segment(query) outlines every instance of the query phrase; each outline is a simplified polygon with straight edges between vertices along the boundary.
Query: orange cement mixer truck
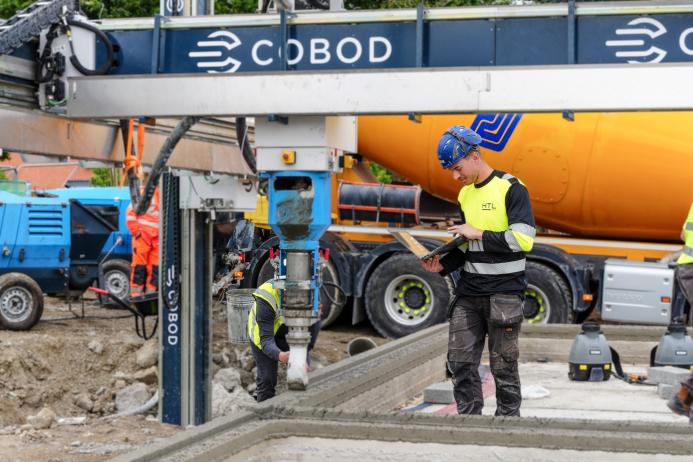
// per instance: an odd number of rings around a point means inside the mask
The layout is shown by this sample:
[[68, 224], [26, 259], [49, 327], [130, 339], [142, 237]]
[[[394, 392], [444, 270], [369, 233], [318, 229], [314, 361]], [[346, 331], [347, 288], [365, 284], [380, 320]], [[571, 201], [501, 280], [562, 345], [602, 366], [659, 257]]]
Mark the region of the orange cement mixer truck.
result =
[[[349, 306], [349, 318], [354, 324], [367, 318], [383, 336], [399, 337], [444, 320], [454, 280], [424, 271], [417, 259], [394, 240], [389, 230], [405, 228], [431, 250], [449, 237], [444, 229], [459, 217], [455, 201], [461, 185], [439, 166], [435, 153], [439, 137], [450, 125], [467, 125], [483, 136], [482, 153], [493, 167], [519, 177], [527, 186], [540, 231], [533, 250], [527, 255], [526, 321], [530, 323], [580, 322], [596, 309], [602, 319], [629, 323], [668, 324], [673, 316], [683, 316], [677, 302], [670, 254], [681, 249], [679, 235], [693, 197], [693, 113], [580, 113], [568, 118], [560, 114], [480, 114], [433, 116], [371, 116], [358, 118], [358, 153], [346, 159], [343, 171], [333, 177], [333, 225], [322, 241], [324, 324], [331, 324]], [[279, 242], [267, 233], [251, 256], [245, 282], [249, 287], [272, 276], [271, 257]], [[395, 173], [400, 185], [378, 185], [366, 165], [370, 160]], [[266, 220], [261, 209], [250, 218], [260, 227]]]

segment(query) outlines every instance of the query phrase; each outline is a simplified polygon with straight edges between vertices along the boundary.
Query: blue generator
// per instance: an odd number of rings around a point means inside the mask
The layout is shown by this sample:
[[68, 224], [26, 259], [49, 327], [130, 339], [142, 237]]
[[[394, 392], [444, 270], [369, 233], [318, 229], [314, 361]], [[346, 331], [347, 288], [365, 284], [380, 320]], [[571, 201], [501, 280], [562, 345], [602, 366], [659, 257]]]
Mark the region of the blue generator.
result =
[[54, 194], [46, 194], [52, 197], [36, 197], [20, 196], [0, 191], [0, 327], [13, 330], [27, 330], [38, 322], [43, 312], [43, 295], [77, 296], [99, 278], [100, 264], [106, 243], [119, 228], [121, 214], [119, 208], [112, 204], [88, 204], [86, 199], [82, 200]]

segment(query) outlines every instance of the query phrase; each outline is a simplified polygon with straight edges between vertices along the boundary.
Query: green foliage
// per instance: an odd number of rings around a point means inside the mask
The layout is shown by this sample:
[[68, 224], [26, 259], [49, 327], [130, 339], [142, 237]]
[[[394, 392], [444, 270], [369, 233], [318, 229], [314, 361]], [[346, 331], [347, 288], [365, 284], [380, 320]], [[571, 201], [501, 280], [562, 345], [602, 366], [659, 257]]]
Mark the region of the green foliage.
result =
[[389, 184], [392, 183], [393, 175], [390, 171], [376, 163], [369, 161], [369, 166], [372, 173], [376, 176], [377, 180], [381, 183]]
[[221, 15], [230, 14], [255, 13], [258, 6], [257, 0], [215, 0], [215, 14]]
[[4, 180], [8, 178], [7, 177], [4, 171], [2, 170], [0, 170], [0, 180]]
[[151, 17], [158, 13], [160, 5], [158, 0], [81, 0], [81, 7], [88, 17], [93, 19], [104, 18]]
[[33, 3], [32, 0], [0, 0], [0, 18], [8, 18], [14, 15], [16, 11], [24, 8]]
[[509, 4], [511, 0], [345, 0], [346, 9], [387, 9], [410, 8], [415, 8], [419, 3], [423, 3], [425, 7], [429, 8], [434, 7], [452, 7], [461, 6], [488, 5]]
[[[81, 0], [81, 7], [90, 19], [108, 18], [151, 17], [159, 12], [159, 0]], [[347, 9], [383, 9], [414, 8], [422, 0], [345, 0]], [[253, 13], [257, 10], [257, 0], [216, 0], [215, 5], [215, 14], [230, 14]], [[477, 5], [489, 5], [508, 4], [511, 0], [423, 0], [425, 7], [447, 7]], [[33, 0], [0, 0], [0, 18], [8, 18], [14, 15], [16, 11], [22, 9], [31, 4]]]
[[[153, 16], [159, 12], [159, 0], [82, 0], [80, 4], [83, 11], [90, 19], [107, 18], [149, 17]], [[8, 18], [14, 15], [17, 11], [26, 7], [32, 3], [32, 0], [0, 0], [0, 18]]]
[[113, 186], [113, 177], [111, 168], [92, 168], [93, 175], [91, 179], [91, 185], [99, 187]]

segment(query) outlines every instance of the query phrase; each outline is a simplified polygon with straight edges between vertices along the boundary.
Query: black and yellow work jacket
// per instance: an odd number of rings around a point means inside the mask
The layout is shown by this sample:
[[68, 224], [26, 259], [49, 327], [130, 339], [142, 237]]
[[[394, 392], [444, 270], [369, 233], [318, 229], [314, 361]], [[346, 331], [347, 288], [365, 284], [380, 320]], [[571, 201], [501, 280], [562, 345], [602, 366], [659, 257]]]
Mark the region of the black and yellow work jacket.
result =
[[682, 253], [677, 262], [680, 266], [681, 265], [693, 264], [693, 204], [692, 204], [688, 215], [686, 220], [683, 225], [683, 232], [685, 243]]
[[457, 294], [463, 296], [482, 296], [500, 293], [519, 294], [525, 290], [527, 283], [525, 273], [526, 253], [532, 249], [536, 232], [534, 219], [527, 189], [518, 179], [504, 172], [495, 170], [484, 182], [463, 187], [459, 194], [458, 199], [461, 210], [462, 221], [484, 231], [481, 240], [471, 240], [440, 259], [444, 269], [441, 274], [445, 275], [459, 269], [461, 277], [456, 289]]

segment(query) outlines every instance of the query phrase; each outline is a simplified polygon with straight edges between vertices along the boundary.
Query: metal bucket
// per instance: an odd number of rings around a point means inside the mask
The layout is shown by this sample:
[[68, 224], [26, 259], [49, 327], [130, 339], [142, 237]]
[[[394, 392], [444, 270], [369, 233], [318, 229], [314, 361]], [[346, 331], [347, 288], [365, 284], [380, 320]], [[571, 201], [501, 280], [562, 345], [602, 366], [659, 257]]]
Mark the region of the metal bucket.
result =
[[232, 343], [242, 344], [249, 343], [248, 328], [248, 319], [249, 313], [254, 303], [254, 299], [253, 294], [256, 289], [234, 289], [227, 292], [227, 314], [229, 341]]

